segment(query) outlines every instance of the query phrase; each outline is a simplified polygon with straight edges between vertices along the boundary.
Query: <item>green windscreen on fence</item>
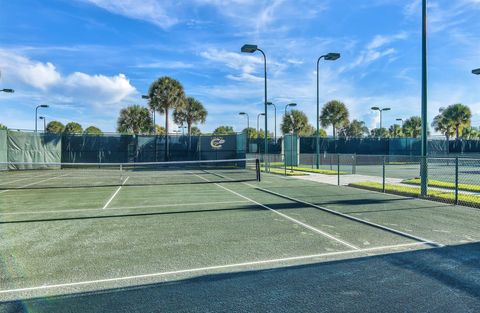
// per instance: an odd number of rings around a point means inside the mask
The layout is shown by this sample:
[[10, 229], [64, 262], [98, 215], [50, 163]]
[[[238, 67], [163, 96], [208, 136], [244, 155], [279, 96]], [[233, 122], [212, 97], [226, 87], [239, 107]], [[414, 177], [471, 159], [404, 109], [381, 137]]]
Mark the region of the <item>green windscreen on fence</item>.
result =
[[7, 165], [5, 163], [8, 161], [7, 156], [7, 131], [5, 130], [0, 130], [0, 162], [1, 162], [0, 166], [0, 170], [4, 170], [7, 169]]
[[286, 134], [283, 143], [284, 143], [283, 147], [285, 164], [287, 166], [298, 166], [299, 164], [299, 143], [298, 136], [296, 135], [292, 135], [288, 134], [287, 136]]
[[22, 168], [22, 166], [14, 163], [18, 162], [39, 163], [37, 162], [46, 163], [56, 163], [61, 162], [61, 157], [62, 151], [61, 147], [62, 143], [61, 136], [54, 134], [48, 134], [32, 133], [8, 131], [7, 136], [7, 161], [11, 163], [9, 167], [18, 168]]

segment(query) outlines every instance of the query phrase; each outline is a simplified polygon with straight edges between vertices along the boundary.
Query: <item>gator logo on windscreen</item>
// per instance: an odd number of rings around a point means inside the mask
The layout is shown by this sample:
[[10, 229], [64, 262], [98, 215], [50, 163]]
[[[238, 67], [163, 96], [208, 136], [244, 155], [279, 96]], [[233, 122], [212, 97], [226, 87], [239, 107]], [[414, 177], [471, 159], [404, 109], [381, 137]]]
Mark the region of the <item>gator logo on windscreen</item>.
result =
[[222, 148], [225, 141], [223, 138], [216, 137], [211, 140], [210, 144], [213, 149], [220, 149]]

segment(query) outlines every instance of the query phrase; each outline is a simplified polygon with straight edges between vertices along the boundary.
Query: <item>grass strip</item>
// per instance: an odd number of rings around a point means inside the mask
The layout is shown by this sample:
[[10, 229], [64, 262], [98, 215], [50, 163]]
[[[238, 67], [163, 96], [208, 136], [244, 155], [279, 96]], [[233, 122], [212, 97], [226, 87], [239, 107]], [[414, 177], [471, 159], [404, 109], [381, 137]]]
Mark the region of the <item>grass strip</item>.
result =
[[[429, 180], [428, 185], [432, 187], [436, 187], [450, 189], [455, 189], [455, 183], [443, 181], [433, 180]], [[458, 186], [459, 190], [476, 192], [480, 192], [480, 185], [465, 184], [461, 183]], [[409, 179], [402, 181], [402, 183], [411, 185], [415, 185], [420, 186], [421, 182], [422, 181], [418, 178], [414, 179]]]
[[[293, 171], [292, 173], [290, 169], [287, 169], [286, 174], [288, 176], [306, 176], [307, 174], [303, 172]], [[274, 168], [270, 168], [269, 171], [269, 173], [283, 175], [285, 175], [285, 171], [284, 169]], [[265, 168], [262, 167], [260, 171], [265, 172]]]
[[[399, 185], [391, 184], [385, 184], [385, 192], [404, 196], [416, 197], [420, 197], [420, 188], [416, 187], [403, 186]], [[449, 191], [429, 190], [427, 198], [433, 200], [443, 202], [454, 203], [455, 197], [455, 193]], [[480, 196], [467, 194], [458, 194], [458, 203], [462, 205], [473, 207], [480, 207]], [[375, 191], [382, 191], [382, 184], [374, 182], [358, 182], [349, 184], [349, 186], [357, 188]]]

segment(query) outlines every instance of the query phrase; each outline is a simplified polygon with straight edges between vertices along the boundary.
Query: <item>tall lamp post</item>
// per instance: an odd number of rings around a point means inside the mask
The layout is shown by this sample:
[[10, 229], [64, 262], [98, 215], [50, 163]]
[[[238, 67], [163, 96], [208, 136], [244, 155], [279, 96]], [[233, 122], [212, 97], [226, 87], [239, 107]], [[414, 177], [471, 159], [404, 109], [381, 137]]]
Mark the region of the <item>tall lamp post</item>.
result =
[[267, 61], [266, 56], [263, 50], [259, 49], [257, 45], [247, 44], [246, 44], [241, 47], [241, 52], [246, 53], [253, 53], [257, 51], [261, 52], [263, 56], [264, 60], [264, 103], [265, 125], [265, 136], [264, 140], [265, 170], [268, 171], [268, 162], [267, 158], [268, 152], [268, 128], [267, 119], [268, 121], [267, 102]]
[[383, 112], [385, 111], [389, 111], [392, 109], [390, 108], [386, 108], [372, 107], [371, 109], [375, 111], [379, 111], [380, 113], [380, 129], [384, 128], [383, 127], [383, 122], [382, 124], [383, 116]]
[[403, 118], [398, 118], [395, 120], [401, 123], [401, 127], [403, 128], [403, 122], [404, 122]]
[[[153, 128], [154, 134], [156, 134], [156, 127], [155, 114], [155, 110], [152, 110], [152, 114]], [[150, 97], [147, 95], [141, 95], [142, 99], [149, 100], [150, 100]]]
[[[293, 143], [294, 125], [294, 120], [292, 115], [290, 115], [291, 123], [291, 147], [291, 161], [290, 159], [291, 166], [291, 170], [293, 173]], [[285, 106], [285, 118], [286, 120], [288, 106], [289, 107], [295, 107], [298, 105], [295, 103], [290, 103]], [[284, 160], [285, 176], [286, 174], [286, 154], [284, 150]], [[283, 140], [285, 146], [285, 139], [284, 141]]]
[[480, 68], [472, 70], [472, 74], [479, 75], [480, 75]]
[[46, 117], [42, 116], [40, 116], [39, 119], [42, 120], [43, 120], [44, 127], [43, 131], [45, 134], [46, 130]]
[[276, 143], [277, 135], [277, 122], [276, 117], [277, 113], [276, 110], [276, 106], [275, 104], [271, 102], [267, 102], [267, 105], [275, 107], [274, 108], [274, 140]]
[[321, 59], [323, 59], [329, 61], [334, 61], [340, 58], [341, 57], [340, 53], [328, 53], [328, 54], [320, 56], [317, 60], [317, 73], [316, 71], [317, 77], [317, 92], [316, 97], [317, 95], [316, 112], [316, 168], [319, 169], [319, 159], [320, 147], [319, 149], [320, 134], [319, 129], [320, 131], [319, 122], [319, 114], [320, 116], [319, 107], [319, 64]]
[[250, 128], [249, 115], [245, 112], [240, 112], [239, 115], [246, 116], [247, 118], [247, 130], [246, 134], [247, 138], [246, 139], [247, 147], [246, 151], [249, 152], [249, 142], [250, 132]]
[[421, 122], [422, 126], [421, 143], [421, 196], [423, 197], [427, 196], [428, 178], [428, 161], [427, 163], [428, 151], [427, 115], [428, 103], [428, 86], [427, 65], [428, 67], [427, 58], [427, 0], [422, 0], [422, 72], [422, 86], [421, 109]]
[[257, 116], [257, 133], [259, 133], [259, 120], [260, 116], [265, 116], [265, 113], [259, 113]]
[[43, 104], [41, 105], [36, 106], [35, 113], [35, 132], [37, 132], [37, 127], [38, 113], [38, 109], [41, 108], [48, 108], [49, 106], [50, 105]]

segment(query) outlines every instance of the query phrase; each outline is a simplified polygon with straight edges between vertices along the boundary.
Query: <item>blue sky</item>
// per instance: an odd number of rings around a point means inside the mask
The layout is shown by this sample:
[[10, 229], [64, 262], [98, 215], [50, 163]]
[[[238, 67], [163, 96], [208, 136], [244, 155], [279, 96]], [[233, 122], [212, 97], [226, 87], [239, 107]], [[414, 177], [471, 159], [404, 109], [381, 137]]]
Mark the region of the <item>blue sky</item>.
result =
[[[384, 115], [384, 125], [390, 125], [398, 118], [420, 115], [421, 13], [419, 0], [276, 0], [270, 1], [248, 0], [17, 0], [2, 2], [0, 13], [0, 88], [15, 88], [15, 94], [0, 93], [0, 122], [12, 128], [32, 129], [34, 124], [34, 109], [37, 104], [46, 103], [52, 107], [43, 111], [48, 120], [76, 121], [85, 126], [96, 125], [105, 131], [114, 131], [118, 112], [123, 106], [146, 103], [140, 98], [154, 79], [166, 74], [183, 82], [186, 93], [201, 100], [209, 112], [206, 124], [199, 127], [205, 131], [211, 131], [218, 125], [231, 125], [239, 131], [246, 126], [246, 120], [238, 116], [239, 111], [249, 112], [253, 125], [256, 114], [263, 110], [263, 62], [260, 54], [240, 54], [240, 47], [245, 43], [258, 44], [268, 56], [269, 100], [277, 104], [279, 117], [286, 103], [296, 102], [314, 124], [315, 108], [316, 58], [330, 51], [342, 52], [342, 58], [336, 62], [322, 62], [320, 72], [321, 104], [333, 98], [346, 102], [352, 118], [364, 120], [369, 127], [378, 126], [378, 115], [370, 111], [370, 106], [387, 106], [393, 109]], [[461, 102], [472, 107], [474, 127], [480, 125], [480, 78], [471, 74], [471, 69], [480, 67], [480, 0], [431, 1], [429, 5], [429, 120], [433, 118], [439, 107]], [[157, 116], [157, 123], [164, 125], [164, 116]]]

